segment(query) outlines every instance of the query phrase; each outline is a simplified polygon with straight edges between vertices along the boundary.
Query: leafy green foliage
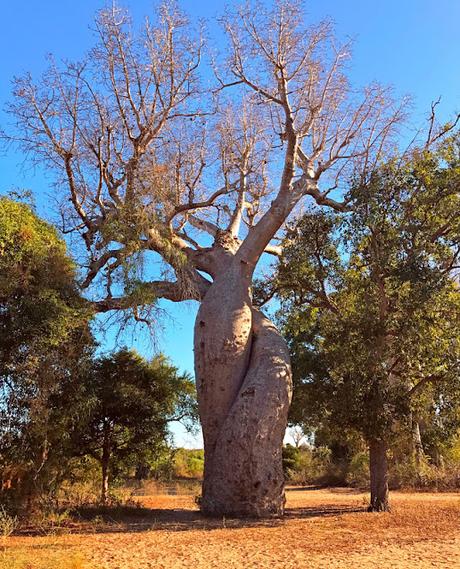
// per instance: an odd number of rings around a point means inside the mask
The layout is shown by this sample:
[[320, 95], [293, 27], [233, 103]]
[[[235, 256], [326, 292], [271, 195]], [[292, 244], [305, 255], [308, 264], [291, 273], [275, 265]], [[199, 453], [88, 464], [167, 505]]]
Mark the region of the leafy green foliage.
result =
[[365, 439], [390, 439], [396, 431], [410, 427], [411, 419], [424, 417], [436, 430], [451, 435], [458, 427], [460, 351], [460, 293], [455, 276], [460, 257], [459, 188], [460, 171], [459, 142], [453, 138], [442, 143], [435, 152], [424, 152], [384, 165], [365, 182], [353, 184], [349, 197], [353, 211], [342, 218], [314, 212], [304, 217], [289, 235], [275, 282], [283, 303], [282, 321], [291, 348], [295, 386], [291, 420], [309, 428], [327, 425], [332, 430], [350, 429], [362, 434]]
[[96, 359], [86, 375], [78, 385], [71, 383], [56, 397], [62, 405], [73, 405], [75, 411], [71, 417], [65, 415], [63, 419], [68, 422], [73, 449], [73, 454], [81, 456], [88, 455], [96, 459], [107, 472], [113, 477], [130, 467], [138, 467], [151, 464], [163, 453], [168, 434], [168, 422], [175, 420], [187, 420], [192, 423], [196, 414], [194, 385], [188, 374], [179, 374], [177, 369], [161, 354], [148, 362], [134, 351], [123, 349], [118, 352]]
[[177, 478], [187, 478], [200, 479], [203, 477], [204, 467], [204, 450], [200, 449], [191, 449], [179, 448], [174, 453], [174, 473]]
[[29, 206], [1, 197], [0, 202], [0, 387], [1, 391], [0, 426], [1, 437], [0, 460], [3, 477], [13, 482], [20, 479], [22, 491], [29, 494], [36, 493], [43, 487], [52, 488], [61, 471], [62, 461], [53, 462], [53, 453], [64, 437], [53, 422], [54, 411], [51, 400], [62, 381], [70, 376], [76, 381], [92, 348], [92, 341], [88, 322], [91, 314], [87, 304], [79, 295], [75, 279], [75, 266], [66, 253], [65, 244], [52, 226], [39, 219]]
[[53, 227], [38, 218], [29, 206], [0, 197], [0, 386], [2, 390], [0, 413], [1, 444], [0, 463], [2, 478], [21, 501], [36, 496], [53, 498], [64, 480], [74, 481], [81, 475], [84, 458], [90, 456], [97, 460], [114, 479], [120, 472], [154, 466], [161, 456], [167, 455], [168, 422], [181, 419], [190, 428], [194, 425], [197, 413], [194, 384], [186, 374], [182, 375], [161, 355], [148, 362], [135, 353], [126, 349], [114, 354], [93, 359], [94, 343], [89, 329], [90, 305], [80, 296], [75, 279], [75, 266], [67, 255], [65, 245]]
[[37, 217], [29, 207], [2, 197], [0, 202], [0, 352], [3, 372], [8, 371], [19, 365], [34, 366], [34, 353], [61, 345], [87, 320], [88, 314], [84, 301], [79, 296], [75, 281], [75, 266], [67, 254], [65, 244], [58, 236], [54, 228]]

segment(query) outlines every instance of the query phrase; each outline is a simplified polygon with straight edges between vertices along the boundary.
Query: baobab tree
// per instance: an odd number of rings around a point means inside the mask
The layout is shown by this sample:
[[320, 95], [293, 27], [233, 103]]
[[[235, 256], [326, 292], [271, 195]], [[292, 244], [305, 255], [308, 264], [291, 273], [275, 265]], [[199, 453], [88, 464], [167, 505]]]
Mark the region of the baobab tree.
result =
[[91, 287], [94, 311], [132, 310], [137, 319], [146, 319], [159, 298], [177, 302], [193, 299], [200, 303], [195, 328], [195, 370], [205, 450], [205, 470], [201, 508], [207, 515], [273, 516], [283, 513], [284, 493], [281, 452], [291, 394], [291, 372], [287, 345], [272, 322], [257, 309], [250, 294], [256, 265], [265, 253], [276, 255], [280, 252], [276, 239], [288, 217], [305, 198], [339, 212], [348, 209], [340, 197], [341, 181], [352, 171], [364, 176], [380, 159], [403, 116], [403, 105], [395, 105], [387, 90], [375, 84], [356, 92], [345, 77], [350, 46], [338, 46], [329, 22], [306, 27], [299, 3], [280, 1], [271, 9], [252, 6], [239, 8], [221, 20], [228, 39], [227, 51], [215, 64], [215, 85], [204, 88], [200, 64], [205, 44], [170, 2], [159, 7], [154, 23], [133, 35], [127, 14], [117, 9], [99, 12], [96, 21], [97, 45], [81, 63], [53, 64], [39, 83], [27, 76], [17, 80], [10, 110], [16, 119], [16, 130], [6, 135], [19, 141], [30, 156], [56, 173], [56, 191], [62, 198], [63, 230], [80, 233], [87, 250], [83, 288]]

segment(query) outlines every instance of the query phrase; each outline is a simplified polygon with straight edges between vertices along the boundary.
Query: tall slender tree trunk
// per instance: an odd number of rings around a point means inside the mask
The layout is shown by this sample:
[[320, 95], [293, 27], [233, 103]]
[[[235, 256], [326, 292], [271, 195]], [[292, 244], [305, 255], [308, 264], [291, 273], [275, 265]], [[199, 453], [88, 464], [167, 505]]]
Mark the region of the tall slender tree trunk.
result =
[[101, 497], [101, 504], [105, 505], [107, 504], [108, 496], [109, 485], [108, 468], [108, 464], [103, 462], [102, 465], [102, 474]]
[[388, 476], [387, 445], [385, 441], [380, 439], [373, 439], [369, 441], [370, 463], [370, 483], [371, 497], [368, 511], [379, 512], [390, 511], [389, 498]]
[[421, 469], [424, 458], [424, 452], [421, 437], [420, 427], [419, 423], [416, 418], [417, 417], [412, 416], [412, 433], [413, 453], [417, 475], [418, 481], [420, 484], [422, 480], [422, 469]]
[[109, 442], [106, 440], [104, 440], [102, 452], [101, 465], [102, 480], [101, 485], [101, 504], [106, 505], [108, 500], [109, 484], [109, 467], [110, 451]]
[[200, 415], [203, 429], [205, 453], [205, 467], [201, 508], [204, 514], [214, 516], [268, 517], [282, 515], [284, 510], [284, 480], [282, 466], [282, 445], [292, 391], [290, 363], [287, 345], [273, 324], [251, 304], [248, 280], [245, 276], [245, 266], [235, 261], [223, 276], [216, 279], [201, 304], [195, 327], [195, 366]]

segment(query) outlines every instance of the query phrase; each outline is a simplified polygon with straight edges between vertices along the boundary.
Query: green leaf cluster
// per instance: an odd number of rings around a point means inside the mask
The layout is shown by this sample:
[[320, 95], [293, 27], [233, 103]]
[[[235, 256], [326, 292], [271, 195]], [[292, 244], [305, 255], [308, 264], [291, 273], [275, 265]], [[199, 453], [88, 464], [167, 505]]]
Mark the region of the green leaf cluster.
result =
[[315, 211], [309, 213], [288, 233], [283, 256], [279, 263], [275, 283], [282, 302], [280, 318], [291, 349], [295, 387], [290, 420], [315, 428], [327, 425], [339, 432], [344, 429], [354, 429], [368, 439], [389, 439], [396, 431], [409, 426], [413, 415], [425, 418], [443, 432], [454, 432], [458, 425], [460, 382], [460, 292], [457, 278], [460, 255], [460, 165], [458, 140], [454, 138], [442, 142], [435, 151], [414, 153], [384, 165], [367, 180], [352, 183], [349, 193], [351, 212], [341, 217]]

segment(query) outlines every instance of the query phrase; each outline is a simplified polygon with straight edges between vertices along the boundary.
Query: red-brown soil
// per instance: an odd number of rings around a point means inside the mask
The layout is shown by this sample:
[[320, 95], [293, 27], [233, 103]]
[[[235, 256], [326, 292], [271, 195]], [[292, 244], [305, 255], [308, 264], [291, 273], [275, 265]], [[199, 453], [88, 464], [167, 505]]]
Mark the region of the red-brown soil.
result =
[[152, 511], [141, 510], [128, 520], [99, 525], [96, 532], [91, 525], [83, 523], [72, 530], [77, 533], [47, 536], [18, 536], [7, 538], [4, 550], [0, 557], [0, 569], [176, 569], [180, 568], [291, 569], [391, 569], [460, 568], [460, 495], [453, 493], [392, 493], [392, 514], [374, 514], [365, 512], [366, 494], [347, 489], [333, 489], [321, 490], [294, 488], [288, 490], [287, 513], [285, 519], [268, 521], [204, 520], [198, 512], [192, 496], [150, 496], [142, 498], [142, 504]]

